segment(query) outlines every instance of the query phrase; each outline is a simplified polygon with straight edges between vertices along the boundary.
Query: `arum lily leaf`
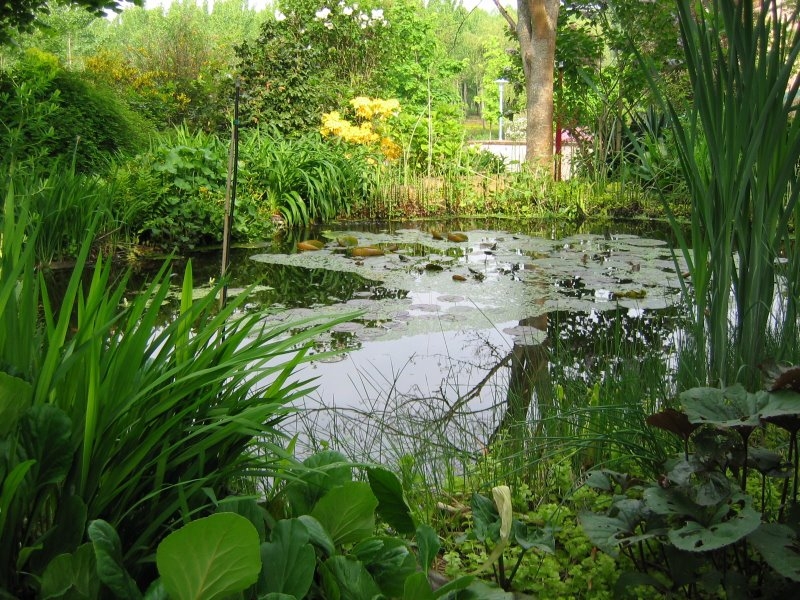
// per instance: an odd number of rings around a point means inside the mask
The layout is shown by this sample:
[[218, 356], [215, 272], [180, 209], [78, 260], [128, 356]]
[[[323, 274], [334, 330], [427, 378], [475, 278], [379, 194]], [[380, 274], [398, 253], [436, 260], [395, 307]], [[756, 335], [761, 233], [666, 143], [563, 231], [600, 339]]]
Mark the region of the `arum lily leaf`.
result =
[[473, 531], [476, 537], [480, 541], [498, 541], [500, 536], [500, 516], [494, 503], [487, 498], [475, 492], [470, 501], [473, 517]]
[[128, 573], [123, 565], [121, 542], [115, 529], [108, 523], [102, 520], [94, 520], [88, 526], [88, 536], [92, 542], [97, 563], [97, 575], [101, 582], [109, 588], [117, 598], [134, 600], [142, 597], [135, 582]]
[[31, 403], [33, 392], [33, 388], [30, 383], [18, 377], [15, 377], [4, 372], [0, 372], [0, 437], [5, 437], [17, 424], [20, 419]]
[[775, 523], [764, 523], [749, 535], [748, 539], [765, 560], [777, 573], [794, 581], [800, 581], [800, 541], [794, 531], [786, 525]]
[[329, 557], [335, 553], [335, 547], [333, 541], [320, 522], [310, 515], [301, 515], [298, 519], [305, 526], [308, 533], [310, 543], [323, 551]]
[[673, 433], [686, 441], [699, 425], [691, 422], [685, 413], [669, 408], [650, 416], [646, 420], [647, 424]]
[[328, 559], [320, 567], [326, 598], [339, 598], [343, 600], [373, 600], [381, 594], [380, 590], [368, 571], [361, 562], [353, 560], [341, 555], [337, 555]]
[[395, 474], [383, 468], [375, 467], [367, 470], [370, 487], [378, 500], [377, 512], [386, 522], [400, 534], [414, 534], [415, 526], [411, 512], [405, 500], [401, 483]]
[[77, 597], [92, 598], [97, 596], [99, 592], [99, 582], [96, 575], [96, 566], [95, 555], [92, 545], [87, 543], [79, 546], [75, 552], [58, 555], [49, 564], [42, 575], [40, 597], [44, 600], [51, 598], [62, 598], [69, 593], [68, 597]]
[[232, 513], [218, 513], [189, 523], [166, 537], [157, 548], [156, 563], [165, 587], [171, 598], [182, 600], [216, 600], [242, 591], [257, 581], [261, 567], [258, 533], [255, 528], [245, 517]]
[[283, 593], [299, 598], [304, 598], [311, 586], [316, 566], [316, 555], [312, 546], [309, 542], [309, 532], [299, 519], [279, 520], [273, 529], [270, 542], [261, 543], [261, 556], [262, 570], [259, 579], [259, 592]]
[[419, 552], [419, 560], [422, 571], [427, 574], [431, 566], [441, 547], [440, 541], [437, 533], [431, 526], [424, 524], [418, 527], [416, 533], [416, 539]]
[[416, 558], [405, 543], [401, 539], [389, 537], [376, 537], [362, 541], [353, 548], [352, 553], [367, 569], [384, 594], [388, 597], [403, 597], [406, 579], [416, 572]]
[[361, 541], [372, 534], [375, 528], [375, 512], [378, 502], [371, 490], [369, 484], [361, 482], [349, 482], [328, 491], [318, 502], [310, 515], [318, 520], [329, 534], [335, 546]]
[[555, 541], [553, 531], [551, 527], [539, 528], [535, 528], [515, 519], [513, 533], [514, 539], [525, 551], [533, 548], [551, 554], [555, 552]]
[[436, 600], [434, 594], [428, 581], [425, 573], [421, 572], [417, 572], [406, 579], [404, 586], [403, 600]]

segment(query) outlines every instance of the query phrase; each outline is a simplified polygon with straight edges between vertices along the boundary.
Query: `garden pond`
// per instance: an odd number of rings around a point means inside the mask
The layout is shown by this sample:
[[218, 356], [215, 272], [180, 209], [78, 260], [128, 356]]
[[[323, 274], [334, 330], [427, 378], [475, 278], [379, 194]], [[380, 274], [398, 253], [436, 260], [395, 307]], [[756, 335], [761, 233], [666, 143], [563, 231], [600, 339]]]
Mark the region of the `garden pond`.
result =
[[[320, 357], [300, 367], [297, 378], [316, 378], [314, 392], [304, 399], [301, 413], [290, 426], [298, 435], [300, 454], [305, 443], [335, 447], [356, 459], [392, 462], [403, 456], [442, 451], [445, 455], [478, 454], [510, 419], [537, 418], [543, 394], [553, 393], [543, 384], [557, 367], [576, 378], [587, 377], [608, 346], [631, 344], [669, 362], [680, 327], [681, 276], [670, 251], [668, 228], [627, 224], [562, 228], [561, 224], [524, 224], [499, 221], [382, 223], [342, 223], [330, 228], [287, 233], [264, 247], [236, 248], [231, 253], [229, 296], [239, 294], [253, 284], [245, 309], [269, 311], [266, 322], [290, 322], [293, 318], [353, 314], [317, 340], [314, 351]], [[208, 252], [192, 258], [197, 292], [205, 293], [219, 273], [219, 252]], [[553, 351], [557, 346], [561, 363], [556, 366]]]

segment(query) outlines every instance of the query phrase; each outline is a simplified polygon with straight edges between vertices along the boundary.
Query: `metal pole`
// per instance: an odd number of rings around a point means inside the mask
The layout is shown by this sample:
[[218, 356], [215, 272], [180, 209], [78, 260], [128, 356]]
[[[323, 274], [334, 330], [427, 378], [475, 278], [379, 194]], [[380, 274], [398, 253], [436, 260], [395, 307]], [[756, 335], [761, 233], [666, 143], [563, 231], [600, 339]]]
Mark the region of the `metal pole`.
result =
[[230, 263], [229, 254], [236, 195], [236, 187], [238, 171], [238, 139], [239, 117], [240, 82], [238, 79], [235, 84], [234, 115], [231, 143], [229, 152], [228, 171], [226, 185], [225, 212], [223, 228], [221, 276], [223, 283], [220, 300], [220, 309], [226, 306], [228, 286], [225, 280]]
[[503, 78], [494, 81], [498, 84], [499, 92], [499, 109], [500, 113], [499, 118], [499, 131], [498, 140], [503, 142], [504, 136], [503, 130], [504, 120], [504, 85], [509, 82]]

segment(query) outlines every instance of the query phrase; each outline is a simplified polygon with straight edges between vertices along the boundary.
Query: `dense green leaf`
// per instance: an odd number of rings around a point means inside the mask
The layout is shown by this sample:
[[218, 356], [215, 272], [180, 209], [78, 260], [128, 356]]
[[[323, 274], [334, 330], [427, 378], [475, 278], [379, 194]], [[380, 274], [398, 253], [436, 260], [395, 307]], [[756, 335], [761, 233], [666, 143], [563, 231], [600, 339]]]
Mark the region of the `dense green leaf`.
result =
[[328, 598], [339, 598], [343, 600], [373, 600], [380, 595], [380, 590], [370, 574], [362, 563], [344, 556], [338, 555], [327, 559], [321, 566], [321, 572], [323, 580], [323, 587]]
[[316, 555], [309, 539], [308, 531], [302, 522], [296, 519], [278, 521], [272, 531], [270, 541], [261, 544], [261, 574], [259, 578], [259, 593], [283, 593], [300, 598], [304, 598], [311, 586], [316, 566]]
[[328, 533], [324, 528], [320, 522], [310, 515], [302, 515], [297, 519], [304, 524], [309, 535], [309, 539], [312, 544], [323, 551], [326, 556], [332, 556], [335, 552], [335, 547], [333, 541]]
[[500, 536], [500, 516], [494, 503], [488, 498], [477, 493], [474, 493], [471, 498], [470, 504], [472, 508], [473, 520], [473, 531], [476, 537], [480, 541], [498, 541]]
[[398, 538], [386, 537], [375, 537], [361, 541], [352, 549], [352, 553], [367, 569], [383, 593], [389, 597], [399, 597], [403, 595], [406, 579], [416, 571], [416, 558], [404, 541]]
[[762, 410], [768, 405], [769, 393], [765, 391], [760, 391], [754, 394], [748, 392], [739, 384], [724, 389], [714, 388], [693, 388], [680, 394], [680, 398], [685, 412], [690, 422], [698, 424], [708, 424], [726, 427], [755, 427], [759, 425]]
[[18, 377], [15, 377], [4, 372], [0, 371], [0, 437], [5, 437], [17, 424], [24, 413], [30, 405], [33, 393], [33, 389], [30, 383]]
[[50, 598], [57, 598], [69, 593], [69, 597], [95, 598], [99, 591], [99, 583], [96, 576], [96, 564], [94, 550], [92, 544], [83, 544], [72, 554], [60, 554], [52, 560], [42, 575], [40, 597], [44, 600]]
[[404, 587], [403, 600], [434, 600], [435, 597], [427, 578], [426, 574], [422, 572], [417, 572], [406, 579]]
[[422, 524], [417, 528], [416, 535], [416, 539], [419, 552], [419, 561], [422, 571], [427, 574], [433, 563], [441, 547], [439, 536], [431, 526], [426, 524]]
[[93, 546], [97, 564], [97, 574], [101, 582], [111, 590], [117, 598], [128, 600], [136, 600], [141, 598], [141, 593], [136, 584], [125, 569], [123, 563], [121, 543], [118, 534], [110, 524], [101, 520], [92, 520], [88, 528], [88, 534]]
[[252, 524], [244, 517], [231, 513], [219, 513], [189, 523], [165, 538], [158, 547], [156, 558], [159, 573], [170, 596], [175, 599], [212, 600], [225, 597], [245, 589], [257, 581], [261, 567], [258, 533]]
[[38, 405], [31, 408], [25, 415], [20, 423], [22, 443], [25, 451], [26, 457], [38, 461], [35, 468], [36, 486], [40, 488], [49, 484], [61, 482], [66, 475], [71, 465], [73, 457], [72, 438], [72, 423], [68, 416], [60, 409], [51, 405]]
[[751, 533], [761, 524], [761, 515], [751, 507], [752, 498], [740, 494], [731, 498], [730, 503], [724, 503], [707, 522], [690, 521], [678, 529], [670, 529], [668, 535], [670, 542], [680, 549], [693, 552], [701, 552], [713, 550], [730, 545]]
[[371, 536], [375, 528], [375, 512], [378, 502], [367, 483], [351, 481], [330, 490], [318, 501], [311, 515], [318, 520], [329, 534], [335, 546], [360, 541], [365, 538]]
[[396, 475], [388, 470], [378, 467], [367, 468], [368, 479], [372, 490], [378, 500], [377, 512], [387, 524], [401, 534], [414, 534], [415, 526], [411, 512], [405, 500], [401, 484]]
[[529, 525], [518, 520], [514, 520], [513, 533], [513, 538], [525, 551], [534, 548], [547, 553], [555, 553], [555, 540], [553, 530], [550, 526], [540, 528]]
[[747, 539], [761, 555], [769, 566], [782, 576], [795, 581], [800, 581], [800, 541], [796, 533], [788, 526], [776, 523], [762, 523], [759, 527], [749, 534]]
[[320, 498], [332, 488], [352, 480], [352, 466], [345, 456], [338, 452], [332, 451], [317, 452], [305, 460], [302, 465], [303, 470], [296, 474], [296, 478], [291, 480], [286, 484], [284, 492], [290, 504], [294, 516], [310, 513]]

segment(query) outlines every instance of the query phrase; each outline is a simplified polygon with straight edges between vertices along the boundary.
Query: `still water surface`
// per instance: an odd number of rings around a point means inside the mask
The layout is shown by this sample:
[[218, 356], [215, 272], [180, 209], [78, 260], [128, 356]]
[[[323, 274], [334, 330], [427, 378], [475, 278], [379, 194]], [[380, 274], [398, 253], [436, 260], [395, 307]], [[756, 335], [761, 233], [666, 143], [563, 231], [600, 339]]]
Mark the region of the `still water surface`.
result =
[[[315, 313], [361, 312], [317, 340], [317, 350], [345, 349], [349, 352], [311, 362], [300, 370], [298, 378], [316, 377], [317, 389], [303, 401], [302, 415], [288, 426], [300, 436], [300, 446], [328, 444], [359, 460], [396, 461], [400, 456], [434, 452], [472, 454], [480, 451], [507, 419], [536, 419], [544, 388], [537, 383], [557, 371], [577, 377], [589, 376], [601, 352], [620, 343], [638, 344], [667, 361], [675, 342], [681, 287], [666, 232], [657, 226], [612, 225], [561, 229], [559, 225], [463, 221], [430, 223], [340, 224], [330, 229], [293, 232], [263, 248], [237, 249], [232, 254], [230, 294], [256, 282], [260, 285], [248, 300], [248, 308], [270, 310], [268, 321], [283, 321]], [[196, 281], [200, 286], [219, 273], [218, 252], [193, 259]], [[342, 246], [353, 242], [382, 250], [382, 256], [354, 257]], [[296, 244], [309, 238], [325, 242], [321, 251], [299, 252]], [[511, 414], [510, 395], [524, 395], [523, 414]], [[465, 233], [465, 241], [448, 241], [446, 232]], [[560, 365], [553, 356], [558, 347]]]

